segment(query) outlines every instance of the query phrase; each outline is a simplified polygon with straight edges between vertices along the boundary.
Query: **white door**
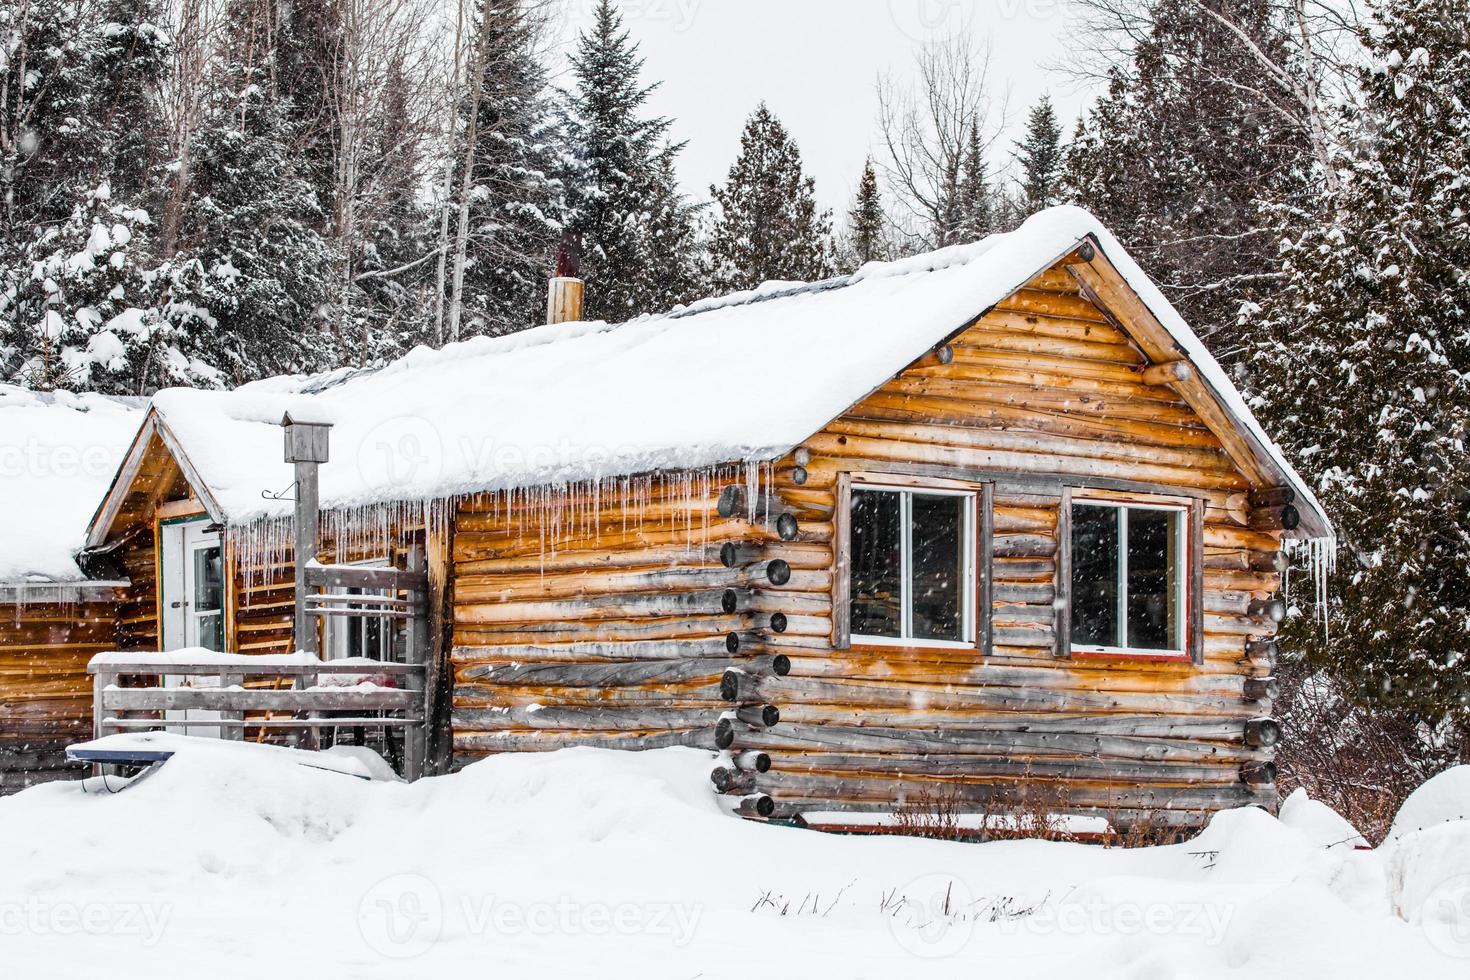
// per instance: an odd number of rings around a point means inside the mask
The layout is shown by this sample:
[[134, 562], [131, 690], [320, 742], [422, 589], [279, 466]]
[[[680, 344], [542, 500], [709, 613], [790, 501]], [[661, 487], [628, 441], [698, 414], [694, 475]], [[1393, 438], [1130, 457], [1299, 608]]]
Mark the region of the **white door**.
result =
[[[218, 530], [210, 530], [210, 521], [202, 519], [168, 524], [162, 527], [161, 577], [163, 614], [161, 639], [165, 652], [199, 647], [211, 651], [222, 651], [224, 647], [224, 572], [222, 543]], [[168, 721], [215, 721], [220, 717], [217, 711], [175, 710], [164, 714]], [[165, 687], [194, 686], [217, 686], [218, 678], [169, 676], [164, 679]], [[207, 737], [221, 737], [220, 729], [208, 726], [170, 726], [170, 731]]]

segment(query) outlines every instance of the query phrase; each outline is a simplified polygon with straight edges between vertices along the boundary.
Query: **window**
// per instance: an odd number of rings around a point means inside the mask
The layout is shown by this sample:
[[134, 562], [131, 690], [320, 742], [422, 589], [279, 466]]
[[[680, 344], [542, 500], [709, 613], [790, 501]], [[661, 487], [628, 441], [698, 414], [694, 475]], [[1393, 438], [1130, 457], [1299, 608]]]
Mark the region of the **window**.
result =
[[[349, 616], [325, 616], [327, 638], [326, 647], [328, 659], [361, 658], [388, 661], [393, 660], [394, 619], [373, 615]], [[381, 609], [381, 604], [372, 601], [389, 595], [386, 591], [344, 587], [331, 590], [334, 595], [364, 596], [364, 601], [345, 604], [345, 608], [371, 613]], [[391, 563], [385, 559], [353, 563], [362, 567], [391, 567]]]
[[854, 485], [849, 498], [849, 631], [855, 642], [944, 644], [970, 644], [974, 637], [974, 526], [975, 496], [972, 492]]
[[1071, 577], [1070, 644], [1078, 652], [1127, 652], [1154, 655], [1184, 655], [1190, 642], [1185, 585], [1189, 560], [1188, 535], [1190, 510], [1185, 506], [1124, 503], [1090, 500], [1073, 502], [1071, 512]]

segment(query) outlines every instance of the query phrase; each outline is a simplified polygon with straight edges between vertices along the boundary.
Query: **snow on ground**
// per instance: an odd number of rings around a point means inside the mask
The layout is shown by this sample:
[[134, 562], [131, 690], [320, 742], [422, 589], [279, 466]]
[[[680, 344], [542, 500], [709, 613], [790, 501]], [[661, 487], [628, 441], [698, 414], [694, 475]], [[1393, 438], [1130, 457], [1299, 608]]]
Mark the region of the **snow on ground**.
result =
[[0, 547], [0, 583], [75, 582], [83, 577], [72, 557], [82, 546], [88, 521], [100, 502], [143, 417], [142, 400], [63, 392], [38, 393], [10, 385], [0, 385], [0, 511], [22, 518], [9, 520]]
[[[1189, 844], [1137, 850], [1023, 841], [977, 845], [888, 837], [844, 837], [740, 821], [721, 812], [707, 786], [710, 754], [686, 748], [636, 754], [587, 749], [492, 758], [451, 776], [406, 785], [309, 768], [297, 753], [180, 739], [173, 760], [122, 793], [108, 794], [97, 784], [49, 784], [0, 801], [0, 954], [6, 976], [155, 978], [573, 976], [648, 978], [1004, 977], [1314, 977], [1470, 977], [1470, 889], [1434, 863], [1470, 853], [1464, 820], [1417, 829], [1375, 852], [1339, 846], [1340, 823], [1302, 799], [1283, 822], [1254, 809], [1225, 813]], [[1407, 922], [1393, 906], [1410, 893], [1420, 902]]]

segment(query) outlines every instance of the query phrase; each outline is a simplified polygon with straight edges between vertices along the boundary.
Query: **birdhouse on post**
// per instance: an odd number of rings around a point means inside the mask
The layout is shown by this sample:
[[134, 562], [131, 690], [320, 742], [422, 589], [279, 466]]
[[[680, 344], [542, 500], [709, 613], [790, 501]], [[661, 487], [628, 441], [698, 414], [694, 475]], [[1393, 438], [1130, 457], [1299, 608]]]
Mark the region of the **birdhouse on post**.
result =
[[294, 465], [295, 485], [294, 540], [295, 568], [295, 616], [294, 625], [296, 651], [315, 654], [319, 651], [316, 623], [306, 610], [307, 584], [305, 565], [319, 556], [319, 465], [329, 460], [329, 437], [330, 423], [295, 418], [288, 411], [281, 422], [284, 432], [284, 460]]

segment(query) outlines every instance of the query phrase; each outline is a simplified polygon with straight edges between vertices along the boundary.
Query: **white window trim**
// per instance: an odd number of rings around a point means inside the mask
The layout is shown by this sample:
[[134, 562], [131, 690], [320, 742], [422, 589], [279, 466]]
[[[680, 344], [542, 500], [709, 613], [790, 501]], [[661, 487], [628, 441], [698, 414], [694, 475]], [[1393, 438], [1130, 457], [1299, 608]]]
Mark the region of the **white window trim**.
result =
[[[1127, 578], [1125, 564], [1127, 560], [1127, 518], [1120, 523], [1118, 567], [1118, 622], [1125, 642], [1122, 646], [1094, 645], [1071, 643], [1072, 652], [1087, 655], [1123, 656], [1141, 658], [1190, 659], [1190, 609], [1188, 589], [1190, 555], [1189, 532], [1191, 506], [1187, 503], [1127, 500], [1074, 496], [1070, 502], [1073, 509], [1079, 506], [1106, 507], [1118, 510], [1148, 510], [1173, 512], [1180, 515], [1175, 537], [1174, 572], [1179, 647], [1152, 649], [1127, 646]], [[1068, 632], [1075, 631], [1075, 618]], [[1072, 562], [1074, 569], [1076, 560], [1074, 554]]]
[[[853, 632], [849, 636], [850, 645], [974, 649], [976, 644], [976, 539], [979, 490], [914, 484], [896, 484], [854, 479], [850, 484], [847, 505], [851, 513], [852, 495], [860, 491], [892, 492], [900, 495], [900, 637], [875, 636]], [[911, 499], [916, 494], [932, 496], [948, 496], [964, 498], [962, 539], [963, 550], [962, 640], [958, 641], [912, 637], [911, 524]], [[852, 533], [849, 516], [848, 535]], [[850, 548], [850, 540], [842, 545]]]

